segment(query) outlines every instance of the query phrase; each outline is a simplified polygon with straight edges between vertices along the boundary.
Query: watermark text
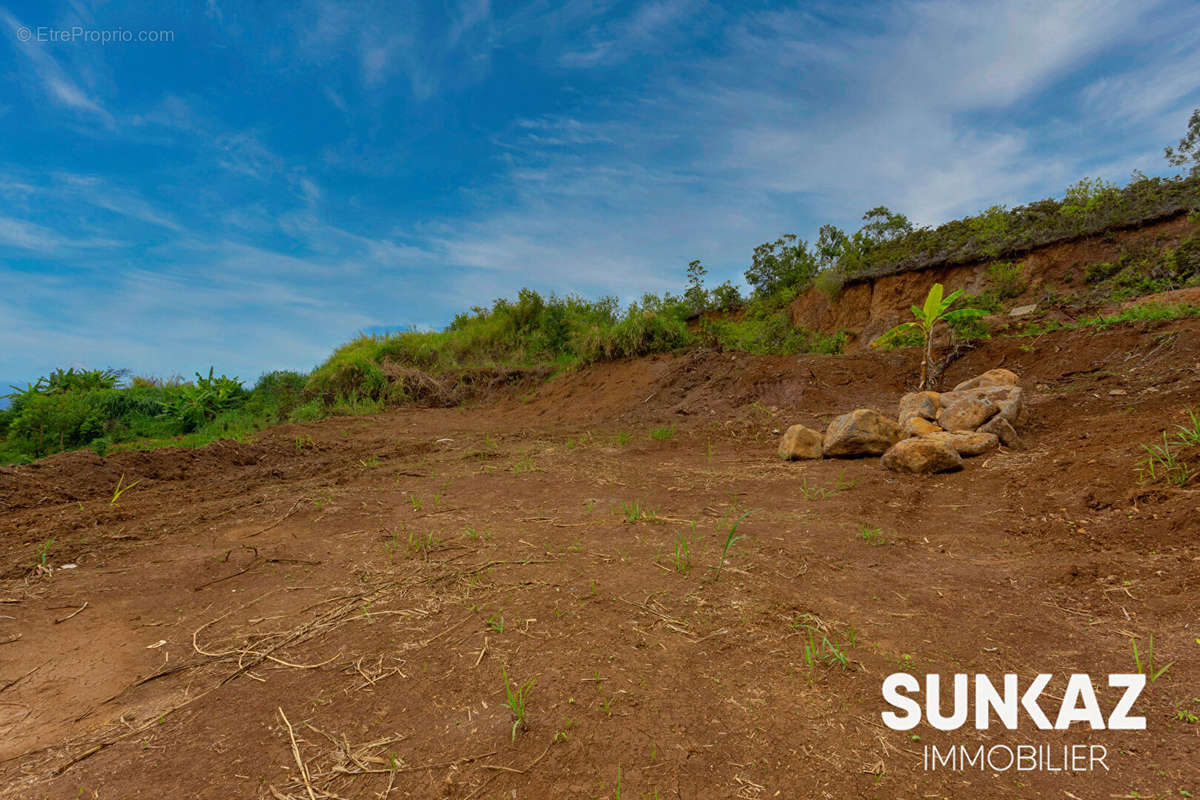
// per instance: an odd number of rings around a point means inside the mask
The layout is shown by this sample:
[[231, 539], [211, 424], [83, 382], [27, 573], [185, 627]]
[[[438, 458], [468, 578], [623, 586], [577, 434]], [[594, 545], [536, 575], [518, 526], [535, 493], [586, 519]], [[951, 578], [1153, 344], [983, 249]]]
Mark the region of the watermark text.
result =
[[31, 27], [21, 26], [17, 28], [18, 41], [57, 44], [97, 44], [101, 45], [143, 43], [173, 43], [175, 39], [175, 31], [166, 29], [161, 30], [116, 28], [90, 28], [82, 26], [61, 27], [41, 26]]

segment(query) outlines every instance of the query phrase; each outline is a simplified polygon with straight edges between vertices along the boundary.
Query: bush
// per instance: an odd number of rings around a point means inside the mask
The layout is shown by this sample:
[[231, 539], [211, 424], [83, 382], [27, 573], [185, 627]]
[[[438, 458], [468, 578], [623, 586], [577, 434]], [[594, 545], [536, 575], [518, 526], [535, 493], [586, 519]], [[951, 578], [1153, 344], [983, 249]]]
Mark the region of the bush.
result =
[[916, 347], [923, 347], [925, 343], [923, 333], [919, 330], [913, 329], [894, 336], [878, 345], [879, 349], [888, 350], [904, 349]]
[[182, 384], [164, 390], [165, 399], [160, 402], [167, 416], [177, 421], [184, 433], [192, 432], [221, 413], [242, 403], [245, 392], [237, 378], [229, 378], [223, 374], [215, 379], [211, 368], [206, 378], [197, 372], [195, 383]]
[[86, 445], [104, 433], [104, 417], [93, 401], [91, 393], [80, 391], [61, 391], [54, 393], [42, 393], [26, 399], [10, 424], [9, 435], [27, 445], [23, 449], [36, 459], [49, 453]]
[[1116, 301], [1181, 288], [1200, 282], [1200, 234], [1193, 234], [1173, 248], [1157, 248], [1142, 243], [1127, 246], [1116, 261], [1093, 264], [1085, 271], [1085, 281]]
[[829, 335], [793, 326], [785, 310], [752, 309], [742, 320], [722, 320], [706, 319], [702, 321], [700, 328], [702, 336], [721, 350], [736, 350], [754, 354], [785, 354], [816, 353], [835, 354], [841, 352], [846, 342], [845, 333]]
[[693, 340], [685, 321], [685, 308], [655, 308], [656, 301], [644, 297], [642, 305], [632, 304], [619, 322], [605, 330], [597, 326], [586, 332], [577, 341], [574, 349], [582, 363], [628, 358], [673, 350], [690, 344]]
[[845, 281], [845, 277], [842, 273], [835, 269], [827, 269], [818, 274], [814, 281], [815, 288], [821, 292], [828, 298], [830, 302], [836, 302], [840, 297], [844, 287]]
[[[118, 387], [119, 373], [111, 370], [78, 371], [70, 369], [56, 371], [23, 389], [14, 388], [1, 435], [0, 460], [19, 463], [63, 450], [90, 446], [99, 454], [107, 453], [114, 444], [135, 439], [172, 437], [206, 428], [223, 414], [233, 413], [243, 405], [247, 395], [235, 378], [199, 375], [194, 383], [133, 380], [127, 388]], [[239, 424], [244, 429], [254, 414], [244, 414]], [[218, 431], [214, 429], [210, 433], [214, 438]]]
[[997, 262], [990, 265], [987, 270], [988, 279], [997, 297], [1002, 300], [1015, 298], [1022, 294], [1028, 285], [1020, 264], [1011, 262]]
[[716, 311], [731, 312], [743, 306], [745, 302], [738, 288], [727, 281], [710, 291], [709, 308]]

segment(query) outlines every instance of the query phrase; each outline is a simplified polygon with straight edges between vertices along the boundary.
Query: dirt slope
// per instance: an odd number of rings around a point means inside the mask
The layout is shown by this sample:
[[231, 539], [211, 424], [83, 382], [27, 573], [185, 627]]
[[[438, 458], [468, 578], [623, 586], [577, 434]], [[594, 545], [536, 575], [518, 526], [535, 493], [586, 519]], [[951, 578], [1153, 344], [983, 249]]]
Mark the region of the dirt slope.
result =
[[[1179, 712], [1200, 714], [1200, 524], [1200, 487], [1137, 483], [1139, 449], [1200, 402], [1200, 322], [1184, 322], [993, 341], [951, 366], [948, 384], [1001, 364], [1021, 374], [1034, 399], [1027, 450], [975, 458], [961, 474], [897, 477], [872, 460], [785, 464], [774, 459], [775, 430], [797, 421], [816, 425], [861, 404], [891, 412], [915, 370], [914, 353], [756, 358], [708, 352], [599, 366], [552, 381], [530, 398], [477, 407], [407, 411], [276, 428], [246, 443], [223, 442], [197, 451], [62, 455], [0, 475], [0, 795], [24, 798], [319, 797], [1082, 798], [1199, 794], [1200, 729]], [[1147, 731], [891, 731], [880, 725], [880, 681], [891, 672], [1055, 673], [1054, 696], [1070, 671], [1101, 675], [1133, 669], [1130, 635], [1154, 642], [1157, 664], [1175, 663], [1138, 701]], [[923, 746], [1003, 742], [1054, 745], [1080, 741], [1108, 746], [1108, 773], [925, 772]], [[503, 679], [533, 681], [525, 725], [514, 732]], [[845, 657], [806, 662], [810, 631]], [[741, 517], [736, 539], [716, 576], [731, 521]], [[140, 482], [111, 503], [120, 476]], [[883, 532], [874, 545], [860, 535], [863, 524]]]
[[[835, 302], [814, 287], [800, 296], [790, 306], [793, 324], [832, 334], [844, 330], [857, 335], [850, 343], [851, 350], [861, 347], [900, 322], [910, 318], [909, 307], [922, 302], [932, 282], [940, 282], [950, 291], [961, 289], [976, 295], [988, 288], [987, 269], [994, 259], [965, 264], [930, 268], [851, 282]], [[1067, 295], [1083, 288], [1086, 266], [1100, 262], [1116, 261], [1124, 250], [1138, 245], [1157, 248], [1176, 245], [1200, 227], [1184, 215], [1173, 219], [1133, 229], [1105, 233], [1034, 249], [1023, 257], [1012, 260], [1019, 265], [1028, 286], [1020, 296], [1011, 300], [1014, 305], [1035, 303], [1048, 288]]]

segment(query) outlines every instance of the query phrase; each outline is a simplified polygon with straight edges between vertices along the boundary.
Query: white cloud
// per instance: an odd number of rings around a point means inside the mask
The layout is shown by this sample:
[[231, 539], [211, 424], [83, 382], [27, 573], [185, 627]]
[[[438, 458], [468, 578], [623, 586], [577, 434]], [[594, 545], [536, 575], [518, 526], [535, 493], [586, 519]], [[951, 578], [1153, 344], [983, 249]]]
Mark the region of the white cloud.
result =
[[[361, 86], [369, 98], [388, 97], [396, 79], [402, 78], [414, 99], [425, 101], [444, 89], [472, 84], [488, 74], [491, 53], [496, 43], [491, 28], [491, 8], [488, 0], [462, 0], [444, 7], [447, 19], [435, 18], [437, 7], [410, 3], [384, 5], [362, 2], [334, 2], [330, 0], [309, 0], [294, 14], [299, 59], [324, 64], [339, 63], [348, 56], [354, 59]], [[339, 108], [344, 100], [342, 95], [326, 93]]]
[[[508, 293], [526, 283], [543, 288], [636, 291], [680, 287], [686, 261], [702, 257], [717, 280], [740, 276], [754, 245], [788, 231], [811, 237], [823, 221], [855, 228], [863, 210], [883, 203], [929, 225], [997, 203], [1017, 204], [1060, 190], [1083, 174], [1089, 154], [1109, 145], [1069, 127], [1060, 140], [1048, 135], [1070, 97], [1047, 99], [1047, 94], [1128, 38], [1159, 4], [1009, 1], [987, 9], [946, 0], [922, 0], [872, 12], [833, 6], [749, 14], [725, 24], [725, 34], [710, 56], [664, 57], [664, 69], [604, 106], [517, 121], [500, 142], [511, 161], [504, 180], [482, 195], [479, 212], [447, 224], [429, 239], [451, 262], [482, 270], [491, 293]], [[686, 3], [644, 5], [644, 12], [594, 32], [591, 49], [575, 51], [565, 59], [577, 67], [628, 57], [688, 19]], [[1182, 76], [1160, 91], [1174, 97], [1187, 85]], [[1180, 40], [1176, 65], [1195, 58]], [[1036, 120], [1024, 117], [1025, 105], [1040, 102]], [[469, 292], [479, 272], [460, 285]]]
[[13, 248], [41, 255], [55, 255], [71, 250], [121, 247], [121, 242], [109, 238], [93, 236], [72, 236], [23, 220], [0, 215], [0, 248]]
[[667, 45], [689, 22], [694, 23], [705, 3], [701, 0], [653, 0], [637, 7], [627, 16], [590, 31], [588, 47], [581, 49], [571, 49], [561, 54], [558, 62], [567, 67], [584, 68], [616, 64], [638, 54], [665, 50]]
[[99, 101], [81, 88], [46, 50], [46, 44], [33, 40], [23, 42], [17, 31], [23, 27], [21, 22], [5, 9], [0, 8], [0, 21], [7, 30], [5, 38], [12, 42], [15, 48], [25, 59], [28, 65], [49, 96], [58, 103], [76, 111], [85, 112], [102, 120], [107, 127], [113, 124], [112, 117]]

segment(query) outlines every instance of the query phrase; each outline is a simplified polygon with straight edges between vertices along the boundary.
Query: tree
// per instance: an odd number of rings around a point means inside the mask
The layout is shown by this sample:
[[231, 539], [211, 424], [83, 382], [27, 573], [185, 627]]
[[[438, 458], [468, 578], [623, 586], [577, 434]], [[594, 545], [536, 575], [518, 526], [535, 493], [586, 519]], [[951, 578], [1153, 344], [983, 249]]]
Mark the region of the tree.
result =
[[921, 364], [920, 385], [921, 390], [927, 389], [928, 373], [928, 366], [932, 358], [932, 331], [939, 321], [948, 323], [980, 317], [985, 313], [982, 309], [966, 308], [953, 311], [948, 310], [964, 292], [960, 289], [945, 297], [943, 285], [936, 282], [931, 288], [922, 307], [914, 305], [910, 308], [916, 320], [905, 322], [891, 329], [872, 342], [871, 347], [878, 347], [912, 330], [920, 330], [924, 340], [924, 352]]
[[726, 281], [709, 292], [709, 306], [716, 310], [726, 312], [734, 311], [744, 304], [739, 289], [730, 282]]
[[1164, 151], [1165, 158], [1171, 165], [1181, 167], [1185, 166], [1190, 162], [1192, 163], [1191, 174], [1200, 174], [1200, 107], [1192, 112], [1185, 135], [1181, 139], [1176, 147], [1166, 147]]
[[687, 268], [687, 274], [688, 278], [687, 287], [684, 293], [684, 297], [693, 313], [700, 313], [706, 310], [708, 303], [707, 293], [703, 286], [706, 270], [698, 259], [690, 262]]
[[823, 225], [819, 230], [815, 251], [816, 263], [821, 271], [835, 270], [845, 276], [860, 274], [869, 268], [871, 252], [900, 240], [914, 233], [914, 226], [905, 215], [893, 212], [882, 205], [869, 210], [862, 217], [864, 223], [858, 231], [850, 235], [834, 225]]
[[860, 244], [866, 249], [895, 241], [913, 232], [913, 225], [905, 215], [893, 212], [884, 206], [880, 206], [867, 211], [863, 216], [864, 224], [856, 235], [860, 240]]
[[793, 234], [788, 234], [775, 241], [759, 245], [754, 251], [752, 264], [745, 274], [746, 280], [760, 297], [769, 297], [787, 289], [796, 290], [807, 287], [818, 270], [817, 258], [809, 249], [807, 242], [800, 240]]
[[839, 228], [831, 224], [825, 224], [820, 227], [816, 247], [816, 256], [820, 271], [828, 270], [838, 265], [850, 244], [850, 238]]

